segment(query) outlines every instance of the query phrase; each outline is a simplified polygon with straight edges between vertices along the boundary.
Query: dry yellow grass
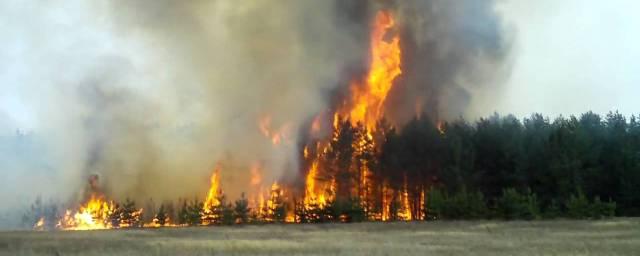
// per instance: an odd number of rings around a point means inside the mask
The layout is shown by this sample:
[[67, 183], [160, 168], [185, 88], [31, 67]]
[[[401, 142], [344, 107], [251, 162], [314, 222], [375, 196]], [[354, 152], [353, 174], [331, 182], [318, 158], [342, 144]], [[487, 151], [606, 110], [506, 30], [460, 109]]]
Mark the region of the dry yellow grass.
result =
[[164, 228], [158, 229], [51, 232], [32, 232], [24, 231], [0, 232], [0, 255], [288, 255], [499, 255], [640, 255], [640, 219], [627, 218], [601, 221], [545, 221], [517, 222], [475, 221], [396, 223], [319, 224], [315, 225], [277, 225], [226, 227]]

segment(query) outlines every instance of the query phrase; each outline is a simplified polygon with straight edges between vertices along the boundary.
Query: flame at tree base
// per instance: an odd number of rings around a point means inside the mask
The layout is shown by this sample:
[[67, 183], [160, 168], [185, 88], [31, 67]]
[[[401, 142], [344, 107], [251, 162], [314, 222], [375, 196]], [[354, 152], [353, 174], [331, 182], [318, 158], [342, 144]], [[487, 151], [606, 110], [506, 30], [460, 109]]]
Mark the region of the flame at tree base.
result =
[[[425, 188], [410, 187], [405, 175], [403, 185], [394, 187], [372, 167], [386, 135], [393, 128], [384, 125], [384, 106], [387, 96], [392, 89], [396, 78], [402, 74], [400, 40], [392, 14], [386, 11], [379, 11], [376, 15], [372, 27], [369, 49], [370, 57], [369, 69], [364, 78], [350, 81], [350, 95], [335, 108], [335, 112], [316, 116], [310, 126], [310, 133], [318, 135], [324, 121], [331, 124], [332, 134], [324, 140], [309, 142], [302, 150], [303, 164], [307, 169], [304, 176], [304, 188], [300, 190], [286, 184], [275, 182], [266, 190], [262, 189], [262, 180], [259, 165], [252, 167], [250, 183], [253, 189], [247, 198], [243, 197], [233, 205], [226, 201], [220, 181], [220, 167], [216, 167], [210, 178], [210, 185], [203, 202], [183, 200], [179, 210], [163, 205], [143, 224], [143, 210], [135, 208], [132, 202], [119, 205], [100, 194], [92, 194], [89, 200], [72, 210], [66, 210], [54, 227], [66, 230], [85, 230], [136, 227], [178, 227], [183, 226], [281, 222], [292, 223], [334, 221], [346, 222], [359, 220], [388, 221], [398, 220], [402, 221], [421, 220], [425, 218]], [[275, 147], [290, 143], [288, 137], [290, 127], [287, 123], [274, 130], [271, 116], [267, 115], [257, 122], [259, 130]], [[48, 223], [41, 217], [33, 227], [43, 231]], [[332, 120], [322, 120], [321, 116], [333, 116]], [[445, 131], [439, 126], [440, 133]]]

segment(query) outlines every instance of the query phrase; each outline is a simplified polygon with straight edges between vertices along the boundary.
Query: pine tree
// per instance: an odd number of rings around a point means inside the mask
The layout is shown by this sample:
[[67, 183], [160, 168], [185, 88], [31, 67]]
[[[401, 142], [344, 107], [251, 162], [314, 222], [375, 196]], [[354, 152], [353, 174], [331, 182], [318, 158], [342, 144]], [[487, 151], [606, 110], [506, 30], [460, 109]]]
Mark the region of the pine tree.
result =
[[245, 197], [245, 193], [242, 193], [240, 199], [235, 201], [235, 205], [234, 210], [235, 220], [237, 223], [241, 223], [243, 224], [248, 223], [250, 209], [248, 206], [248, 201]]
[[168, 223], [169, 218], [167, 213], [165, 210], [165, 205], [163, 204], [161, 204], [160, 209], [159, 207], [158, 211], [154, 217], [154, 222], [156, 225], [163, 226]]
[[234, 225], [236, 220], [234, 214], [234, 209], [232, 205], [230, 204], [221, 204], [222, 208], [221, 221], [223, 225]]
[[197, 199], [192, 202], [192, 204], [187, 207], [187, 223], [188, 225], [193, 226], [202, 224], [202, 217], [203, 207], [204, 207], [202, 202], [199, 202]]
[[122, 206], [120, 222], [121, 226], [130, 227], [140, 227], [141, 223], [140, 214], [140, 210], [135, 207], [135, 201], [133, 201], [127, 198], [125, 202]]
[[178, 224], [179, 224], [183, 225], [188, 224], [189, 214], [189, 208], [187, 202], [187, 200], [183, 200], [183, 203], [178, 214]]

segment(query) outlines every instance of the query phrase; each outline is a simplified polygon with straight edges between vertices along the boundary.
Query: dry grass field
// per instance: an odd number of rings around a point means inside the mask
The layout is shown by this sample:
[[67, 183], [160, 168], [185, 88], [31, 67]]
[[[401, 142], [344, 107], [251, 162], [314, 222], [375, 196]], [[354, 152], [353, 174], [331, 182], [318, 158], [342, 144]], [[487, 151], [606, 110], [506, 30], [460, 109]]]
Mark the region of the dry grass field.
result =
[[314, 225], [267, 225], [259, 226], [172, 228], [127, 230], [31, 232], [25, 231], [0, 232], [0, 255], [234, 255], [469, 255], [640, 255], [640, 219], [625, 219], [598, 221], [544, 221], [520, 222], [468, 221], [442, 222], [397, 223], [320, 224]]

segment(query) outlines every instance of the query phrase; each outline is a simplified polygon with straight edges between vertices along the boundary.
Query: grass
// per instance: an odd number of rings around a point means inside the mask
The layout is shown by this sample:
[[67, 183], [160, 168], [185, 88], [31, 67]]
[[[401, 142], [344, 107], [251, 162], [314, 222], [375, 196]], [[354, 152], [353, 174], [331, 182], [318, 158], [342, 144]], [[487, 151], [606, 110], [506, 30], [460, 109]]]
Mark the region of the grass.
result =
[[303, 225], [274, 225], [230, 227], [204, 227], [117, 230], [40, 232], [22, 231], [0, 232], [0, 255], [234, 255], [465, 255], [469, 254], [478, 255], [638, 255], [640, 251], [640, 219], [625, 218], [599, 221], [517, 221], [511, 222], [489, 221], [463, 221], [441, 222], [329, 224]]

